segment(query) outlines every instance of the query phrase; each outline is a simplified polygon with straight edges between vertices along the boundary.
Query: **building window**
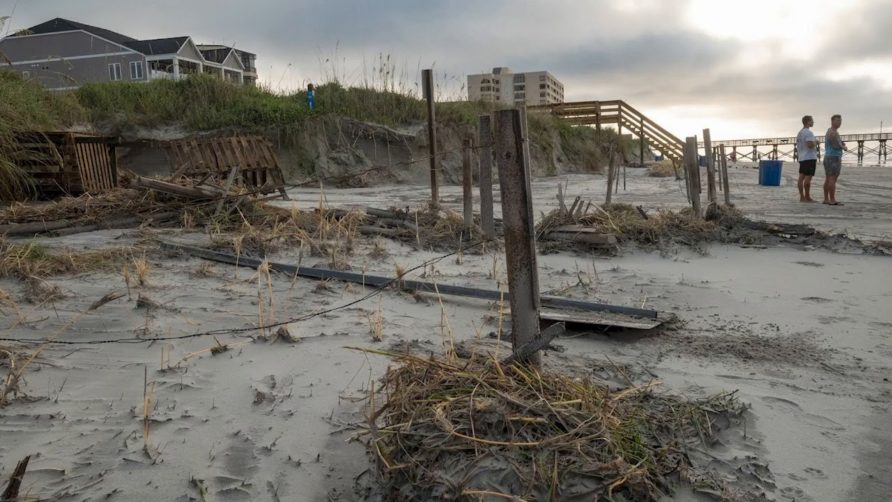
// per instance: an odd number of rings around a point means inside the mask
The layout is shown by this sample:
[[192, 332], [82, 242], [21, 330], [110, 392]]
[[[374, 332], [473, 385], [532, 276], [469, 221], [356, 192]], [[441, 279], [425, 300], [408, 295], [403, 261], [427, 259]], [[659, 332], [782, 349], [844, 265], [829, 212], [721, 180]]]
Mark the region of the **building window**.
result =
[[546, 76], [543, 75], [539, 77], [539, 81], [542, 82], [546, 81]]
[[114, 63], [108, 65], [109, 73], [109, 79], [112, 81], [118, 81], [122, 79], [122, 72], [120, 63]]
[[540, 98], [544, 98], [546, 97], [546, 93], [544, 92], [540, 92]]
[[491, 80], [489, 79], [482, 79], [481, 82], [483, 84], [487, 84], [491, 83]]
[[539, 88], [542, 90], [546, 89], [546, 84], [541, 84], [540, 83]]
[[144, 79], [143, 65], [141, 61], [131, 61], [130, 64], [130, 74], [132, 80], [140, 80]]
[[525, 84], [517, 84], [515, 85], [514, 86], [514, 90], [517, 91], [524, 91], [525, 89]]
[[521, 82], [525, 82], [525, 74], [518, 74], [513, 77], [515, 83]]

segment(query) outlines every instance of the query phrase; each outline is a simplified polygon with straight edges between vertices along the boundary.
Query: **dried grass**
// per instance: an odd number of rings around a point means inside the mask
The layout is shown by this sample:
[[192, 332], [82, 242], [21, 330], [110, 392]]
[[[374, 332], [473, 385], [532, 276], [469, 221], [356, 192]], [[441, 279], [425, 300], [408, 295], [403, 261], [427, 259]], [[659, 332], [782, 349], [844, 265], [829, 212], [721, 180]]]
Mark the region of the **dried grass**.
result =
[[[388, 210], [395, 215], [394, 223], [400, 224], [390, 226], [387, 236], [415, 247], [445, 251], [454, 251], [459, 249], [463, 246], [467, 247], [473, 243], [481, 242], [486, 240], [478, 221], [470, 227], [465, 226], [463, 214], [450, 210], [436, 210], [429, 208], [413, 211], [392, 207]], [[476, 248], [469, 248], [468, 253], [481, 252]], [[490, 249], [495, 246], [494, 242]]]
[[366, 313], [369, 326], [369, 333], [373, 342], [379, 342], [383, 341], [384, 319], [383, 314], [379, 306], [379, 309], [372, 313]]
[[146, 258], [145, 253], [141, 256], [132, 258], [132, 263], [134, 271], [135, 272], [138, 284], [143, 287], [148, 286], [149, 282], [148, 280], [150, 273], [150, 266]]
[[683, 170], [673, 165], [672, 161], [668, 160], [664, 160], [660, 162], [652, 165], [648, 168], [648, 175], [651, 177], [679, 177], [679, 179], [684, 179], [684, 174]]
[[123, 188], [117, 188], [97, 195], [86, 194], [76, 197], [63, 197], [50, 202], [17, 202], [0, 211], [0, 223], [28, 223], [67, 220], [84, 225], [101, 223], [111, 217], [143, 216], [147, 218], [153, 214], [187, 208], [188, 202], [152, 191], [145, 191]]
[[709, 220], [697, 217], [689, 208], [680, 211], [662, 210], [650, 213], [645, 218], [638, 209], [630, 205], [613, 203], [602, 207], [594, 206], [581, 216], [575, 216], [559, 209], [553, 211], [542, 219], [536, 227], [537, 237], [541, 238], [554, 228], [566, 225], [580, 225], [598, 230], [603, 233], [615, 234], [620, 242], [632, 242], [648, 246], [657, 246], [672, 242], [695, 243], [703, 241], [721, 241], [721, 226], [743, 219], [742, 215], [736, 209], [719, 206], [716, 214]]
[[68, 250], [60, 253], [52, 252], [46, 247], [36, 242], [30, 242], [23, 244], [15, 244], [0, 237], [0, 278], [12, 277], [26, 280], [32, 277], [46, 277], [64, 274], [79, 273], [106, 270], [117, 270], [126, 260], [131, 249], [125, 247], [82, 252], [75, 252]]
[[654, 501], [671, 492], [675, 481], [690, 479], [693, 467], [686, 450], [690, 444], [713, 444], [722, 424], [746, 410], [731, 393], [694, 401], [656, 392], [653, 385], [631, 386], [616, 393], [587, 379], [535, 371], [519, 365], [501, 366], [490, 357], [474, 356], [470, 359], [422, 357], [371, 351], [392, 357], [400, 364], [387, 370], [379, 393], [385, 401], [376, 409], [374, 394], [371, 401], [369, 453], [376, 462], [383, 498], [394, 500], [453, 500], [476, 494], [505, 494], [507, 499], [546, 500], [631, 500]]
[[308, 249], [311, 255], [328, 258], [332, 264], [345, 264], [344, 257], [352, 254], [358, 233], [358, 228], [365, 220], [365, 214], [356, 210], [351, 212], [329, 210], [324, 207], [312, 211], [288, 210], [257, 204], [251, 214], [244, 214], [241, 225], [231, 229], [232, 235], [214, 235], [215, 246], [231, 249], [239, 255], [246, 254], [261, 257], [266, 257], [283, 249], [290, 248]]

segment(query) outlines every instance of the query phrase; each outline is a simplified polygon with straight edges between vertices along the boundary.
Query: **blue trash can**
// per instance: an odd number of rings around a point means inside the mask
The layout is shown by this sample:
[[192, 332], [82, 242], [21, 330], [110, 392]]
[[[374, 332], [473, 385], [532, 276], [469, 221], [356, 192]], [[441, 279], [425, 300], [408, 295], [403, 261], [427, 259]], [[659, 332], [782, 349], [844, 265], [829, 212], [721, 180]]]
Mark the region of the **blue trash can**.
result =
[[782, 174], [783, 161], [777, 160], [761, 160], [759, 163], [759, 185], [766, 186], [780, 186]]

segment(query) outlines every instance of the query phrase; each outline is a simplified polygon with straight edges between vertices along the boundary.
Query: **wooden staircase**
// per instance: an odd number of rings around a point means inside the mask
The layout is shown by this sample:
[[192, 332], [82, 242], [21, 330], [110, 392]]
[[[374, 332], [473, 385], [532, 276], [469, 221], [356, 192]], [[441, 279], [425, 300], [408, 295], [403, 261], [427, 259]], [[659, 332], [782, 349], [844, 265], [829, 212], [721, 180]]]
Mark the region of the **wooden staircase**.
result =
[[676, 163], [680, 163], [683, 157], [684, 142], [653, 121], [633, 107], [621, 100], [595, 101], [575, 102], [528, 107], [532, 111], [547, 111], [571, 123], [578, 125], [595, 125], [599, 131], [602, 124], [616, 124], [621, 132], [623, 127], [627, 128], [631, 133], [648, 143], [652, 148], [658, 150], [667, 158]]

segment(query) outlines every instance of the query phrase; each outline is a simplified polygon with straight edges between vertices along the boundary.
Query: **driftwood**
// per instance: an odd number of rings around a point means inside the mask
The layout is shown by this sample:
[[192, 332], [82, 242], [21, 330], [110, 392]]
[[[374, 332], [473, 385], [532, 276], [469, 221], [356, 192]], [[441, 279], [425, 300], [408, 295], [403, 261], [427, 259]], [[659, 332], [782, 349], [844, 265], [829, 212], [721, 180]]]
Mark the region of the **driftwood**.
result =
[[615, 234], [607, 234], [601, 233], [596, 229], [579, 225], [565, 225], [551, 229], [541, 237], [546, 240], [550, 240], [583, 243], [596, 246], [613, 246], [617, 244], [617, 240]]
[[0, 497], [0, 501], [4, 502], [8, 501], [12, 502], [18, 499], [23, 477], [27, 469], [31, 456], [29, 455], [18, 462], [5, 489]]
[[393, 211], [389, 210], [380, 209], [374, 208], [366, 208], [366, 215], [382, 218], [397, 219], [401, 219], [400, 215]]
[[150, 215], [112, 219], [93, 224], [84, 225], [82, 221], [72, 220], [59, 220], [46, 222], [0, 225], [0, 235], [6, 235], [12, 237], [17, 237], [49, 233], [57, 236], [61, 236], [112, 228], [129, 228], [136, 227], [148, 222], [157, 223], [180, 217], [180, 212], [165, 212]]
[[368, 235], [378, 235], [388, 237], [397, 237], [405, 234], [405, 230], [390, 228], [383, 228], [371, 226], [359, 226], [358, 229], [360, 233]]
[[71, 220], [57, 220], [50, 221], [30, 223], [12, 224], [0, 225], [0, 234], [4, 234], [10, 236], [17, 236], [44, 233], [68, 227], [79, 223]]
[[135, 181], [135, 185], [141, 187], [151, 189], [162, 192], [199, 200], [208, 199], [218, 199], [228, 194], [225, 191], [207, 186], [197, 187], [188, 187], [177, 184], [154, 179], [136, 176]]

